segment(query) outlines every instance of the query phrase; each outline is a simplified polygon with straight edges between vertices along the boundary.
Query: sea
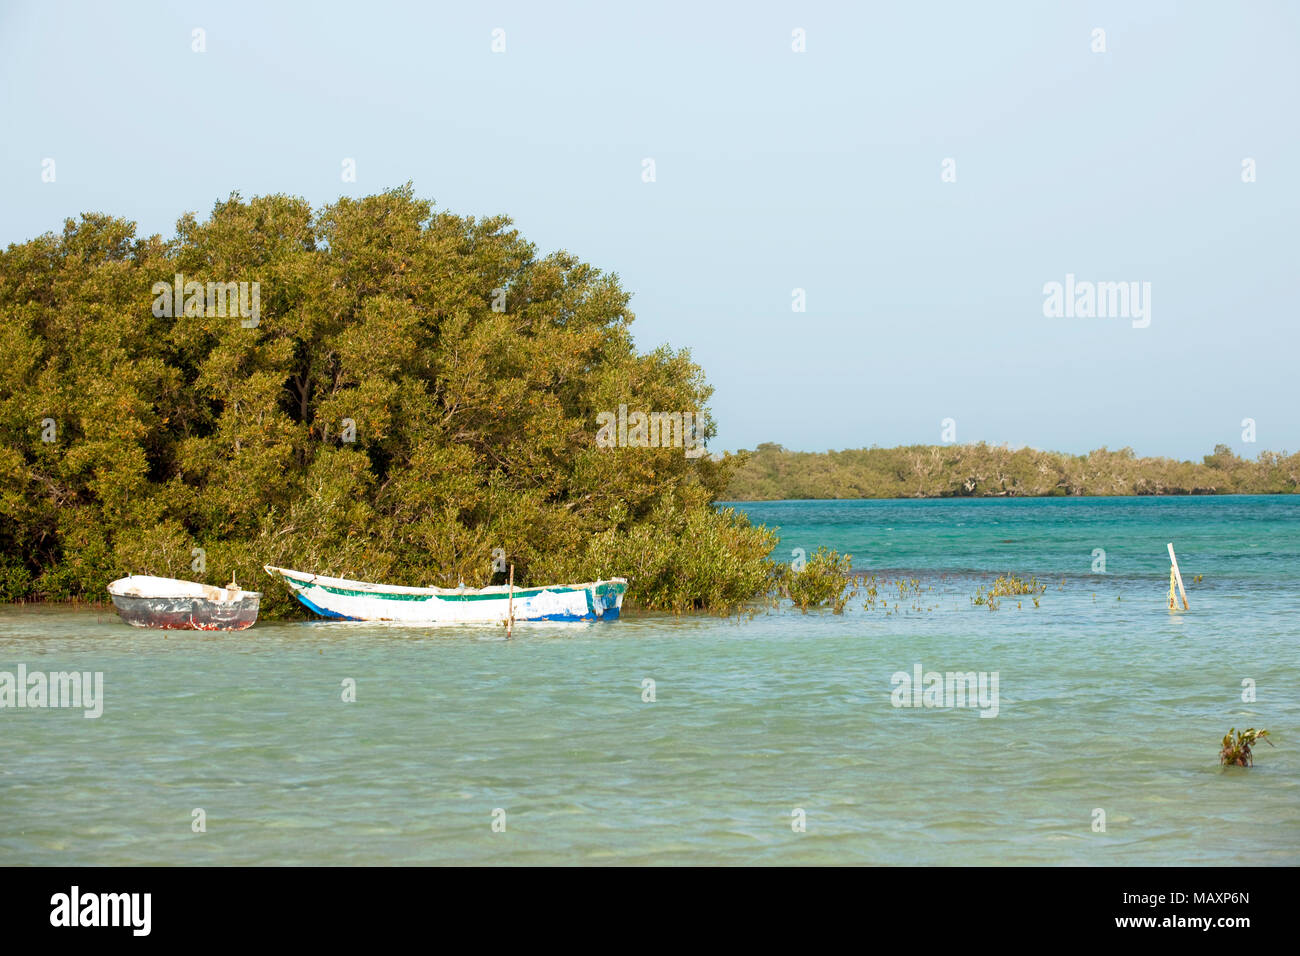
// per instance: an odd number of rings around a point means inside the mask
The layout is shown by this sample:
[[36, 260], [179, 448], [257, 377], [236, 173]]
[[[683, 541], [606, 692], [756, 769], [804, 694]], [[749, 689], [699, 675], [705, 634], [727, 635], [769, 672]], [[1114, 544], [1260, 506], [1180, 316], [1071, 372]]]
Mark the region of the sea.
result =
[[[500, 628], [435, 628], [324, 621], [263, 622], [236, 634], [131, 629], [108, 608], [0, 606], [0, 701], [5, 673], [85, 672], [101, 681], [94, 707], [0, 707], [0, 865], [975, 865], [1297, 865], [1300, 851], [1300, 497], [1206, 497], [741, 502], [730, 505], [780, 532], [775, 558], [798, 563], [824, 547], [850, 554], [861, 581], [841, 614], [764, 602], [732, 617], [627, 612], [617, 623], [518, 625], [509, 640]], [[1230, 728], [1268, 729], [1252, 767], [1220, 767], [1219, 749]], [[1169, 542], [1175, 547], [1188, 602], [1169, 610]], [[1015, 576], [1028, 590], [981, 602], [999, 576]]]

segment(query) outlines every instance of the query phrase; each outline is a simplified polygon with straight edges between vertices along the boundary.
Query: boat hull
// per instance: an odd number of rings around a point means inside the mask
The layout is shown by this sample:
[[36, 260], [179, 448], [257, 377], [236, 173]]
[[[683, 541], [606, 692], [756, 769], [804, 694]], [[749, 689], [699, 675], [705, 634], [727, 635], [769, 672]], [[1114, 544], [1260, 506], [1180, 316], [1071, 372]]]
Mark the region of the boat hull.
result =
[[396, 587], [342, 578], [333, 578], [267, 566], [268, 573], [282, 578], [304, 606], [320, 616], [336, 620], [393, 622], [417, 624], [504, 624], [513, 616], [514, 623], [542, 621], [579, 622], [609, 621], [618, 619], [627, 583], [622, 579], [536, 588], [437, 589]]
[[146, 576], [135, 576], [114, 581], [109, 587], [109, 593], [120, 616], [125, 623], [139, 628], [220, 631], [236, 631], [251, 627], [256, 621], [260, 606], [261, 593], [213, 587], [192, 582]]
[[124, 622], [136, 627], [157, 629], [224, 630], [230, 631], [247, 629], [255, 623], [259, 612], [259, 599], [245, 600], [232, 605], [189, 598], [145, 597], [126, 597], [113, 595], [112, 600]]

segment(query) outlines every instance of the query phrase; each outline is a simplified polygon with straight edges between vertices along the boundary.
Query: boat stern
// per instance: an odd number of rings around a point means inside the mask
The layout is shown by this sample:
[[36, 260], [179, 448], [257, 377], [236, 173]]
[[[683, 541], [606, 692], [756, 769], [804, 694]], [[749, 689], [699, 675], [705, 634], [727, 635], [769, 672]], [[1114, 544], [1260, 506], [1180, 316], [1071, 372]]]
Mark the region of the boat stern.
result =
[[599, 581], [592, 585], [590, 594], [593, 613], [597, 620], [618, 620], [621, 614], [621, 607], [627, 587], [626, 579], [615, 578], [607, 581]]

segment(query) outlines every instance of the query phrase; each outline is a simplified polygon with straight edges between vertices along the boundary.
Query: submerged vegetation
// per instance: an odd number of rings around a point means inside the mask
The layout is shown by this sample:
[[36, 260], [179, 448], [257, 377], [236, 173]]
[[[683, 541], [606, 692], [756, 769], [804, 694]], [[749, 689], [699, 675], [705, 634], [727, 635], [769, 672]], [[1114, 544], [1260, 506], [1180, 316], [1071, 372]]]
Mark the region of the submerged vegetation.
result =
[[[1000, 606], [1000, 599], [1004, 597], [1021, 596], [1030, 596], [1035, 608], [1039, 607], [1039, 598], [1046, 590], [1047, 586], [1038, 582], [1035, 576], [1026, 581], [1013, 574], [998, 576], [987, 592], [983, 586], [979, 587], [976, 594], [972, 599], [973, 605], [986, 607], [990, 610], [997, 610]], [[1017, 602], [1017, 608], [1021, 607], [1021, 603]]]
[[[207, 221], [184, 215], [173, 239], [136, 237], [134, 222], [93, 213], [0, 254], [0, 600], [100, 598], [108, 581], [129, 573], [149, 573], [223, 584], [231, 578], [264, 591], [263, 616], [286, 614], [291, 599], [260, 572], [265, 563], [406, 586], [503, 583], [504, 559], [515, 565], [515, 583], [525, 585], [623, 575], [631, 580], [628, 604], [645, 608], [729, 610], [772, 589], [774, 535], [734, 512], [712, 508], [731, 480], [736, 458], [687, 457], [680, 448], [597, 447], [596, 415], [623, 405], [704, 414], [711, 389], [687, 353], [663, 348], [638, 354], [630, 336], [629, 296], [611, 276], [562, 251], [542, 256], [503, 217], [469, 218], [438, 211], [406, 187], [313, 210], [305, 200], [281, 195], [218, 202]], [[213, 284], [255, 292], [256, 316], [212, 307]], [[175, 281], [185, 294], [160, 308], [157, 290]], [[184, 282], [208, 289], [191, 299]]]
[[1300, 454], [1263, 452], [1253, 461], [1239, 458], [1225, 445], [1219, 445], [1199, 463], [1136, 456], [1130, 448], [1114, 451], [1103, 448], [1079, 455], [980, 444], [861, 449], [818, 453], [788, 451], [778, 444], [762, 443], [747, 458], [727, 487], [726, 500], [747, 501], [761, 500], [1023, 496], [1242, 494], [1293, 493], [1300, 491]]
[[1034, 576], [1027, 581], [1012, 574], [999, 576], [995, 581], [990, 593], [995, 597], [1025, 595], [1040, 595], [1046, 591], [1046, 585], [1038, 583]]
[[1238, 732], [1234, 727], [1223, 737], [1219, 763], [1226, 766], [1253, 766], [1252, 746], [1262, 739], [1272, 747], [1272, 742], [1266, 739], [1269, 734], [1268, 730], [1256, 730], [1252, 728]]
[[[934, 589], [933, 585], [923, 585], [919, 578], [902, 578], [891, 580], [880, 579], [875, 575], [863, 575], [857, 577], [858, 585], [867, 595], [863, 606], [864, 610], [873, 610], [878, 604], [885, 613], [891, 615], [907, 610], [914, 611], [932, 611], [938, 606], [922, 602], [921, 595], [931, 593]], [[891, 596], [894, 603], [890, 604]]]
[[[829, 609], [841, 615], [851, 600], [861, 594], [865, 595], [863, 611], [879, 609], [886, 615], [936, 610], [943, 595], [953, 595], [952, 587], [941, 587], [936, 594], [936, 585], [914, 577], [885, 578], [851, 570], [852, 555], [841, 555], [832, 549], [820, 548], [799, 567], [783, 564], [776, 573], [777, 593], [805, 613], [812, 609]], [[1008, 597], [1029, 597], [1035, 609], [1040, 606], [1039, 598], [1048, 588], [1034, 577], [1025, 579], [1013, 574], [1005, 574], [997, 577], [990, 586], [980, 585], [970, 600], [973, 605], [997, 611], [1002, 599]], [[1015, 607], [1022, 608], [1024, 603], [1018, 600]]]

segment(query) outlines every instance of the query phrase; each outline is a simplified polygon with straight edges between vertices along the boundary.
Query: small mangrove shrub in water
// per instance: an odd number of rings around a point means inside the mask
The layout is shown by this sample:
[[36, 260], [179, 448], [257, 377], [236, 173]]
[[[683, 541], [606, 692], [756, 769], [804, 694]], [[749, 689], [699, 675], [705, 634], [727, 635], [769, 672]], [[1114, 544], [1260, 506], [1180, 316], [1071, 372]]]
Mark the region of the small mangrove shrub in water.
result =
[[856, 588], [848, 590], [850, 582], [849, 575], [852, 557], [821, 546], [806, 562], [803, 568], [797, 571], [788, 566], [783, 569], [780, 584], [781, 593], [792, 601], [797, 608], [806, 613], [809, 608], [831, 607], [834, 613], [841, 614], [847, 604], [857, 593]]
[[[1039, 596], [1045, 592], [1047, 586], [1038, 582], [1035, 577], [1025, 580], [1013, 574], [999, 575], [987, 592], [983, 586], [979, 587], [975, 596], [971, 600], [975, 606], [987, 607], [991, 611], [996, 611], [1000, 605], [1000, 598], [1008, 596], [1029, 595], [1035, 608], [1039, 607]], [[1017, 609], [1022, 608], [1022, 602], [1017, 602]]]
[[1223, 737], [1219, 763], [1226, 766], [1239, 766], [1246, 767], [1253, 766], [1252, 746], [1261, 739], [1273, 747], [1271, 742], [1266, 739], [1269, 734], [1267, 730], [1256, 730], [1252, 728], [1238, 732], [1235, 728], [1231, 728], [1229, 733]]
[[[933, 611], [938, 605], [923, 603], [922, 594], [934, 591], [933, 585], [923, 585], [919, 578], [901, 578], [891, 581], [882, 580], [873, 575], [859, 574], [853, 577], [854, 584], [864, 590], [867, 598], [863, 606], [864, 610], [873, 610], [878, 604], [887, 616], [908, 611]], [[896, 589], [897, 595], [892, 606], [885, 594], [892, 589]]]
[[1022, 595], [1026, 594], [1031, 595], [1045, 593], [1046, 585], [1038, 583], [1035, 576], [1026, 581], [1013, 574], [999, 576], [995, 581], [990, 593], [995, 597]]

